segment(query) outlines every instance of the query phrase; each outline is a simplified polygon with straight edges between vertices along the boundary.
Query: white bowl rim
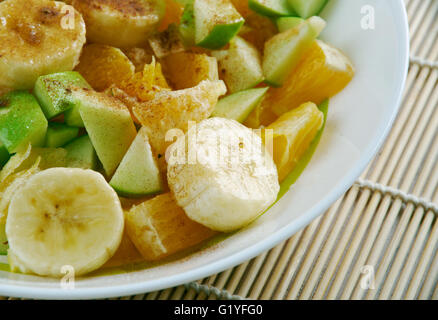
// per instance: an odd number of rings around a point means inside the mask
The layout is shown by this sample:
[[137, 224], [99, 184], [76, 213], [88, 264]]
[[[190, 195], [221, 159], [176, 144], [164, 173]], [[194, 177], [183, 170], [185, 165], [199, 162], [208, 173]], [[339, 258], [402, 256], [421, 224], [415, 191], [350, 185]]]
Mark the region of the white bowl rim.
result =
[[270, 235], [262, 241], [256, 243], [246, 249], [220, 260], [199, 268], [157, 280], [150, 280], [133, 284], [93, 288], [79, 288], [72, 290], [65, 290], [58, 288], [41, 288], [10, 284], [0, 284], [0, 295], [7, 296], [27, 298], [54, 299], [90, 299], [108, 297], [118, 297], [150, 292], [184, 284], [206, 277], [233, 267], [258, 255], [272, 248], [306, 226], [324, 212], [351, 187], [380, 149], [391, 129], [400, 107], [409, 66], [409, 30], [407, 14], [403, 0], [397, 0], [399, 12], [395, 15], [402, 20], [400, 25], [403, 29], [399, 30], [402, 48], [401, 52], [403, 64], [400, 71], [401, 76], [397, 88], [397, 93], [390, 119], [381, 134], [367, 150], [356, 168], [343, 178], [332, 192], [326, 196], [320, 201], [305, 215], [295, 220], [295, 224], [287, 225], [275, 233]]

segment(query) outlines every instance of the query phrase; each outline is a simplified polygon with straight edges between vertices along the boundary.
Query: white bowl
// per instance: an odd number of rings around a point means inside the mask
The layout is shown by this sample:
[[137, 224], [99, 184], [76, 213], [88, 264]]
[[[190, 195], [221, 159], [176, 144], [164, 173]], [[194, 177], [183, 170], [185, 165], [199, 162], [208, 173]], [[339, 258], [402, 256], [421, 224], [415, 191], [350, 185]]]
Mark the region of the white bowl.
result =
[[[152, 268], [113, 275], [88, 277], [76, 280], [74, 289], [62, 289], [59, 280], [0, 271], [0, 295], [34, 298], [65, 299], [74, 298], [99, 298], [129, 295], [161, 289], [193, 281], [227, 269], [245, 261], [276, 245], [304, 227], [321, 214], [349, 188], [375, 155], [385, 138], [398, 111], [408, 67], [409, 55], [408, 25], [403, 0], [332, 0], [322, 14], [329, 24], [321, 38], [342, 49], [353, 61], [357, 70], [356, 76], [346, 90], [331, 100], [327, 126], [319, 146], [310, 164], [294, 186], [271, 210], [247, 228], [212, 246], [182, 259]], [[375, 29], [363, 29], [364, 16], [374, 10]]]

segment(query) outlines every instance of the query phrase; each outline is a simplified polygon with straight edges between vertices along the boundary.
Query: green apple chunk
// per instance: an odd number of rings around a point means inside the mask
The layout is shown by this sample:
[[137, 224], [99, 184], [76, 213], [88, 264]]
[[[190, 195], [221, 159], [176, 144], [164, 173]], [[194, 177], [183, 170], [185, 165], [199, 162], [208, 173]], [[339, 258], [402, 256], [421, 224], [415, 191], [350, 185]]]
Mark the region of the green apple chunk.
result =
[[195, 32], [194, 9], [194, 0], [191, 0], [184, 4], [184, 9], [178, 29], [183, 43], [187, 47], [191, 47], [195, 45]]
[[110, 182], [110, 184], [116, 191], [119, 195], [129, 197], [137, 197], [154, 194], [158, 193], [162, 191], [162, 185], [160, 172], [159, 172], [156, 160], [153, 155], [146, 131], [143, 127], [138, 133], [136, 137], [120, 164]]
[[224, 46], [237, 34], [244, 22], [243, 18], [230, 2], [226, 0], [193, 0], [193, 16], [192, 23], [194, 23], [194, 40], [196, 45], [202, 47], [213, 50], [218, 49]]
[[326, 5], [328, 1], [329, 0], [288, 0], [289, 4], [295, 11], [299, 16], [305, 19], [310, 18], [308, 17], [319, 15]]
[[76, 102], [74, 106], [64, 112], [64, 120], [67, 125], [77, 127], [83, 128], [84, 127], [84, 123], [79, 112], [79, 108], [80, 104]]
[[201, 41], [197, 43], [197, 46], [212, 50], [221, 48], [225, 46], [238, 32], [243, 25], [243, 21], [234, 23], [227, 24], [223, 24], [214, 26], [208, 36]]
[[261, 58], [259, 52], [254, 46], [238, 36], [236, 36], [230, 43], [229, 50], [212, 51], [212, 55], [217, 58], [218, 62], [220, 76], [225, 82], [230, 93], [232, 93], [251, 88], [262, 82], [264, 78], [261, 63]]
[[10, 154], [18, 152], [26, 148], [30, 143], [34, 146], [42, 146], [45, 141], [45, 136], [48, 124], [47, 120], [38, 103], [34, 96], [26, 91], [14, 91], [0, 97], [0, 139]]
[[0, 223], [0, 255], [7, 255], [8, 248], [8, 244], [5, 229], [5, 225], [4, 223]]
[[75, 139], [63, 147], [67, 152], [67, 167], [89, 169], [93, 169], [94, 171], [97, 167], [97, 163], [98, 161], [96, 152], [88, 135], [84, 135]]
[[0, 169], [7, 163], [10, 158], [10, 155], [8, 151], [2, 142], [0, 140]]
[[43, 170], [55, 167], [66, 167], [66, 161], [67, 151], [63, 148], [49, 148], [31, 147], [30, 153], [24, 161], [20, 159], [20, 163], [18, 167], [16, 166], [17, 160], [23, 157], [23, 152], [13, 155], [9, 161], [5, 166], [4, 169], [13, 167], [16, 172], [29, 169], [38, 161], [38, 169]]
[[292, 16], [296, 14], [291, 6], [289, 5], [288, 0], [249, 0], [248, 5], [249, 3], [249, 8], [261, 15], [270, 17], [287, 16]]
[[90, 89], [76, 88], [72, 91], [79, 104], [79, 112], [92, 143], [107, 175], [111, 176], [114, 172], [137, 134], [135, 126], [128, 109], [125, 105], [118, 100], [103, 93], [96, 92]]
[[38, 167], [42, 170], [55, 167], [66, 167], [66, 159], [67, 153], [64, 148], [44, 148], [34, 148], [31, 150], [31, 154], [28, 159], [26, 159], [27, 164], [29, 167], [34, 164], [39, 157], [39, 165]]
[[40, 76], [37, 80], [33, 91], [46, 117], [50, 119], [59, 115], [75, 106], [75, 104], [70, 87], [73, 86], [90, 88], [89, 84], [86, 81], [78, 72], [70, 71], [58, 73]]
[[285, 31], [296, 27], [305, 21], [305, 20], [299, 17], [281, 17], [277, 19], [276, 20], [276, 24], [278, 29], [280, 33]]
[[50, 122], [49, 123], [46, 135], [46, 141], [45, 146], [54, 148], [61, 147], [75, 138], [76, 138], [79, 132], [79, 128], [75, 127], [68, 126], [62, 123]]
[[263, 70], [265, 77], [265, 82], [275, 87], [279, 87], [282, 85], [289, 74], [297, 65], [304, 54], [311, 46], [313, 42], [324, 28], [326, 24], [324, 20], [316, 16], [308, 19], [294, 28], [290, 29], [276, 35], [265, 43], [263, 63]]
[[211, 116], [214, 117], [220, 117], [235, 120], [242, 123], [246, 120], [249, 115], [261, 102], [268, 88], [254, 88], [235, 93], [221, 99], [217, 104]]

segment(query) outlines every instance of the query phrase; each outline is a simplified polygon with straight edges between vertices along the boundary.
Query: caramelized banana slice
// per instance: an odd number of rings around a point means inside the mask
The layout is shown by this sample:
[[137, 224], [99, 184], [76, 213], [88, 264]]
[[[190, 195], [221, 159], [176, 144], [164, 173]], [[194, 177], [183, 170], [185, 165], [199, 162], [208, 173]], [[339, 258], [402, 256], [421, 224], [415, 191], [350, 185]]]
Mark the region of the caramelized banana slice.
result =
[[73, 0], [72, 5], [83, 14], [87, 27], [87, 37], [90, 42], [105, 44], [121, 48], [139, 46], [146, 43], [148, 36], [155, 30], [164, 14], [165, 4], [164, 0]]
[[29, 89], [33, 87], [36, 80], [41, 75], [71, 70], [76, 66], [83, 46], [85, 42], [85, 25], [81, 15], [71, 7], [64, 3], [46, 0], [9, 0], [0, 3], [0, 87], [19, 89]]

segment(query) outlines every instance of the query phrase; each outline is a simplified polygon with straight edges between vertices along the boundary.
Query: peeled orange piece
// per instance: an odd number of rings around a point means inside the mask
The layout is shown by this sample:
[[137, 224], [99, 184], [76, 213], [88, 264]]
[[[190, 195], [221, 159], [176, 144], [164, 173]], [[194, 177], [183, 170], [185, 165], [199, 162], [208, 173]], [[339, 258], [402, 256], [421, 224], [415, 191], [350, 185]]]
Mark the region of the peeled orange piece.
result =
[[[279, 182], [283, 181], [292, 170], [305, 152], [316, 135], [323, 125], [324, 115], [315, 104], [308, 102], [284, 114], [265, 129], [272, 129], [273, 138], [272, 143], [273, 158], [278, 170]], [[265, 131], [265, 139], [267, 139], [267, 131]]]
[[126, 224], [125, 229], [122, 238], [121, 242], [117, 250], [111, 258], [105, 263], [103, 267], [116, 267], [125, 265], [130, 264], [138, 263], [139, 262], [144, 261], [144, 259], [135, 246], [129, 237], [126, 230]]
[[184, 89], [193, 87], [200, 83], [203, 80], [219, 80], [218, 71], [218, 64], [216, 58], [203, 54], [199, 54], [187, 52], [178, 52], [170, 55], [164, 58], [164, 64], [166, 67], [166, 74], [174, 89]]
[[328, 98], [332, 97], [345, 88], [354, 76], [354, 67], [348, 58], [339, 50], [317, 39], [313, 46], [305, 55], [294, 71], [292, 71], [282, 87], [269, 89], [262, 103], [253, 112], [248, 118], [245, 124], [255, 129], [261, 125], [268, 125], [274, 121], [279, 116], [299, 106], [303, 103], [310, 101], [319, 104]]
[[217, 233], [188, 218], [183, 209], [179, 207], [170, 192], [165, 194], [159, 195], [132, 208], [126, 213], [126, 229], [128, 235], [138, 250], [146, 260], [157, 260], [193, 246], [202, 242], [216, 234]]
[[153, 99], [155, 93], [169, 88], [166, 80], [162, 72], [161, 65], [155, 61], [154, 57], [151, 63], [145, 65], [143, 71], [136, 73], [131, 77], [122, 81], [118, 87], [124, 91], [129, 95], [136, 98], [141, 101], [147, 101]]
[[106, 45], [96, 44], [92, 44], [84, 47], [82, 54], [80, 58], [80, 62], [77, 66], [75, 70], [79, 72], [95, 90], [102, 91], [113, 85], [118, 85], [133, 76], [135, 71], [135, 67], [125, 54], [120, 49]]
[[166, 5], [166, 9], [165, 14], [158, 28], [158, 31], [162, 31], [166, 30], [169, 26], [169, 25], [173, 23], [175, 24], [179, 24], [181, 18], [184, 10], [183, 6], [177, 2], [173, 0], [165, 0]]

